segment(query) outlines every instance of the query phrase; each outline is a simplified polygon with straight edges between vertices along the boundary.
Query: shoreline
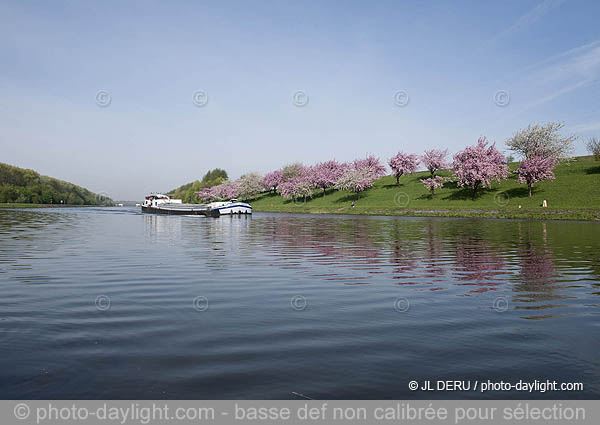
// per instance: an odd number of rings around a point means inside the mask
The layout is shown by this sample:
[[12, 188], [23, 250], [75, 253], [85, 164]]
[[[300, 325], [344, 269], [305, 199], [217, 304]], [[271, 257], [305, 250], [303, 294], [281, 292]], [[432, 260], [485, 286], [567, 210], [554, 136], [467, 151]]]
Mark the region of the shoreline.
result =
[[337, 209], [315, 208], [307, 208], [297, 203], [295, 207], [266, 208], [260, 207], [254, 207], [253, 212], [313, 214], [384, 216], [434, 217], [467, 218], [502, 219], [522, 219], [545, 220], [576, 221], [600, 221], [600, 210], [549, 210], [545, 211], [521, 210], [508, 210], [504, 211], [498, 210], [472, 209], [468, 210], [437, 209], [428, 210], [420, 209], [404, 209], [400, 210], [394, 209], [380, 208], [342, 207]]
[[[352, 207], [329, 208], [319, 207], [308, 207], [302, 203], [298, 203], [291, 206], [265, 207], [261, 206], [253, 207], [253, 212], [331, 215], [393, 216], [418, 217], [478, 218], [489, 219], [504, 219], [508, 220], [519, 219], [573, 221], [600, 221], [600, 210], [556, 210], [552, 209], [544, 211], [528, 210], [504, 210], [472, 209], [396, 209], [358, 206]], [[71, 208], [109, 207], [98, 205], [67, 205], [45, 204], [14, 204], [0, 203], [0, 209]]]
[[[441, 217], [467, 217], [474, 218], [555, 220], [568, 221], [600, 221], [600, 163], [589, 157], [578, 157], [572, 163], [559, 165], [554, 171], [556, 179], [536, 183], [531, 197], [527, 188], [512, 177], [483, 190], [473, 199], [472, 190], [460, 187], [450, 181], [435, 191], [435, 197], [423, 186], [421, 179], [429, 177], [429, 172], [422, 171], [402, 176], [397, 180], [392, 176], [385, 176], [376, 180], [373, 185], [358, 196], [354, 193], [330, 189], [314, 194], [305, 201], [301, 198], [293, 201], [273, 192], [263, 193], [251, 200], [254, 211], [320, 214], [341, 214], [364, 215]], [[449, 177], [449, 171], [445, 170], [440, 175]], [[511, 169], [516, 167], [516, 163], [510, 163]], [[542, 207], [546, 200], [548, 208]]]
[[[321, 207], [308, 207], [300, 202], [291, 206], [284, 206], [272, 208], [259, 206], [253, 208], [253, 212], [329, 215], [349, 215], [382, 216], [431, 217], [466, 218], [501, 219], [511, 220], [516, 219], [545, 220], [574, 221], [600, 221], [600, 210], [548, 210], [544, 211], [526, 210], [503, 210], [469, 209], [399, 209], [354, 206], [356, 207], [325, 208]], [[67, 205], [45, 204], [14, 204], [0, 203], [0, 209], [55, 208], [80, 208], [109, 207], [98, 205]]]
[[88, 205], [54, 204], [39, 204], [17, 203], [0, 203], [0, 209], [8, 209], [31, 208], [61, 208], [92, 207], [111, 207], [106, 205]]

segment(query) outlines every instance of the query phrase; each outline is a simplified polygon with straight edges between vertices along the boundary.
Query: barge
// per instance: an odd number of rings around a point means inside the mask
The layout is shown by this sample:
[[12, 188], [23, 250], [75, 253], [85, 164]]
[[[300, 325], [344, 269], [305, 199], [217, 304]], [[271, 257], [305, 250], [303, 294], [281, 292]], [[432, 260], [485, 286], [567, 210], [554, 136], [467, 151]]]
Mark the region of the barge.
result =
[[222, 215], [247, 214], [252, 214], [252, 209], [251, 205], [233, 199], [229, 201], [219, 202], [214, 202], [206, 204], [185, 204], [179, 199], [172, 199], [167, 195], [157, 193], [146, 196], [144, 201], [141, 205], [141, 209], [143, 213], [148, 213], [174, 215], [201, 215], [209, 217], [218, 217]]

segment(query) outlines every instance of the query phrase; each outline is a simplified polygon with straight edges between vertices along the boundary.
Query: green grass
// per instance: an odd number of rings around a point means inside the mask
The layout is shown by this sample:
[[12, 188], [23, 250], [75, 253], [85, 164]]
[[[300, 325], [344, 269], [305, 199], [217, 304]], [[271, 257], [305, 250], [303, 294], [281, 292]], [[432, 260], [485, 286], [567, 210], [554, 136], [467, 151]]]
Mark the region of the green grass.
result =
[[[389, 175], [378, 180], [372, 188], [360, 194], [360, 199], [353, 193], [329, 189], [324, 196], [321, 192], [315, 192], [313, 199], [294, 203], [278, 195], [270, 194], [263, 194], [251, 201], [254, 211], [277, 212], [385, 215], [470, 216], [504, 218], [535, 218], [600, 220], [600, 162], [594, 162], [592, 157], [578, 157], [573, 163], [558, 166], [555, 170], [556, 179], [538, 183], [534, 186], [533, 196], [529, 199], [526, 185], [518, 184], [514, 175], [500, 184], [494, 183], [492, 188], [482, 190], [474, 201], [471, 190], [457, 187], [455, 183], [446, 183], [443, 189], [437, 190], [433, 199], [418, 179], [429, 177], [428, 172], [420, 172], [400, 178], [400, 185], [396, 185], [395, 179]], [[542, 208], [543, 199], [548, 201], [548, 208]], [[515, 170], [519, 163], [511, 163], [510, 169]], [[451, 176], [450, 170], [439, 174], [445, 176]], [[353, 200], [356, 207], [350, 207]]]

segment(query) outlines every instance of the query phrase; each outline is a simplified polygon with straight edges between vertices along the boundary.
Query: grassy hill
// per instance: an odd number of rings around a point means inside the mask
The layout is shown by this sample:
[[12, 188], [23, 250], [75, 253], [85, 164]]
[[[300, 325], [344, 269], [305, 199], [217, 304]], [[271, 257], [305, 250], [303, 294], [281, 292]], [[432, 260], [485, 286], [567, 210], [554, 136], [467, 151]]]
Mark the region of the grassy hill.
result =
[[[376, 181], [374, 186], [361, 194], [357, 201], [356, 194], [330, 189], [324, 194], [315, 192], [314, 198], [305, 202], [299, 201], [295, 203], [278, 195], [270, 194], [262, 194], [252, 201], [253, 211], [388, 215], [480, 216], [485, 217], [522, 218], [595, 219], [600, 219], [600, 162], [594, 162], [592, 157], [577, 157], [573, 163], [558, 166], [555, 170], [556, 179], [538, 183], [534, 186], [533, 196], [529, 199], [526, 185], [519, 184], [514, 175], [499, 184], [495, 182], [492, 188], [483, 190], [475, 200], [471, 199], [471, 190], [457, 187], [456, 183], [446, 183], [443, 189], [437, 190], [433, 199], [418, 179], [429, 177], [429, 172], [421, 172], [401, 177], [399, 187], [393, 177], [387, 176]], [[518, 167], [518, 163], [510, 163], [510, 167], [513, 171]], [[548, 208], [541, 208], [542, 200], [547, 200]], [[440, 173], [440, 175], [451, 176], [450, 170]], [[356, 207], [350, 207], [353, 200]]]
[[68, 182], [41, 175], [33, 170], [20, 168], [0, 162], [0, 206], [6, 206], [57, 205], [63, 204], [68, 205], [115, 205], [110, 198], [96, 194], [86, 189]]

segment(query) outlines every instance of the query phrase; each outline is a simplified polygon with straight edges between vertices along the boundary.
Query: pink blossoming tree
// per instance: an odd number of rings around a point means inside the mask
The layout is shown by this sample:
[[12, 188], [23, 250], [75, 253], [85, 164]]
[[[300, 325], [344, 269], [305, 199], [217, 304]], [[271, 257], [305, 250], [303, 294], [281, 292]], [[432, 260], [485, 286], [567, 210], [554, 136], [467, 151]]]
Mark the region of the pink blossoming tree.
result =
[[485, 137], [480, 137], [476, 145], [467, 147], [462, 151], [454, 155], [454, 159], [453, 166], [455, 171], [454, 174], [460, 187], [470, 187], [473, 191], [473, 200], [477, 196], [477, 192], [480, 187], [490, 187], [493, 180], [500, 181], [507, 178], [509, 173], [508, 167], [501, 152], [496, 149], [495, 144], [489, 146]]
[[295, 202], [297, 198], [303, 197], [305, 203], [307, 197], [312, 198], [314, 186], [308, 179], [301, 177], [296, 177], [287, 180], [282, 183], [279, 188], [279, 191], [282, 196], [286, 198], [291, 198]]
[[306, 166], [301, 163], [295, 163], [284, 166], [281, 171], [282, 173], [282, 178], [284, 182], [291, 179], [300, 177], [306, 174]]
[[447, 168], [451, 165], [446, 161], [446, 159], [448, 152], [447, 150], [435, 149], [427, 150], [422, 157], [422, 161], [425, 166], [430, 172], [433, 179], [436, 171]]
[[373, 186], [374, 181], [373, 170], [367, 167], [357, 167], [355, 166], [347, 168], [335, 184], [335, 188], [339, 190], [346, 190], [357, 194], [357, 199], [361, 198], [359, 193]]
[[200, 198], [204, 200], [227, 200], [232, 199], [237, 197], [238, 191], [238, 183], [236, 182], [226, 181], [218, 185], [208, 188], [201, 191], [197, 192]]
[[312, 168], [299, 163], [285, 166], [282, 170], [283, 180], [279, 187], [279, 191], [281, 195], [287, 198], [291, 198], [295, 202], [297, 198], [302, 197], [306, 202], [306, 198], [312, 198], [315, 186], [311, 180], [312, 172]]
[[235, 197], [244, 200], [250, 199], [261, 193], [264, 188], [263, 181], [264, 181], [263, 176], [257, 173], [247, 173], [241, 177], [235, 182], [236, 186]]
[[308, 171], [308, 179], [313, 185], [316, 188], [322, 189], [324, 195], [326, 190], [326, 189], [334, 186], [337, 181], [342, 175], [346, 166], [334, 160], [322, 162], [311, 167]]
[[418, 155], [412, 154], [406, 154], [402, 152], [398, 152], [395, 156], [391, 157], [388, 161], [389, 166], [392, 170], [392, 174], [394, 175], [396, 179], [397, 185], [399, 185], [399, 178], [403, 175], [412, 173], [416, 170], [419, 163]]
[[363, 159], [357, 159], [352, 163], [352, 167], [356, 170], [362, 170], [363, 172], [368, 174], [374, 179], [380, 178], [386, 174], [386, 170], [384, 165], [382, 165], [379, 159], [372, 155], [370, 155]]
[[518, 182], [527, 184], [530, 198], [532, 195], [532, 188], [534, 184], [539, 181], [553, 179], [555, 178], [553, 170], [556, 166], [558, 161], [555, 157], [549, 157], [545, 158], [541, 156], [535, 156], [525, 159], [521, 162], [519, 167], [515, 172], [518, 176]]
[[205, 188], [197, 192], [196, 192], [200, 199], [203, 200], [210, 200], [214, 199], [213, 194], [213, 188], [211, 187], [207, 188]]
[[431, 198], [433, 198], [435, 189], [441, 189], [443, 186], [444, 182], [448, 180], [449, 179], [439, 176], [429, 178], [425, 179], [420, 179], [420, 181], [425, 187], [425, 188], [429, 190], [431, 194]]
[[265, 175], [263, 181], [264, 189], [275, 192], [279, 186], [283, 183], [283, 174], [281, 170], [276, 170], [271, 172], [270, 172]]

